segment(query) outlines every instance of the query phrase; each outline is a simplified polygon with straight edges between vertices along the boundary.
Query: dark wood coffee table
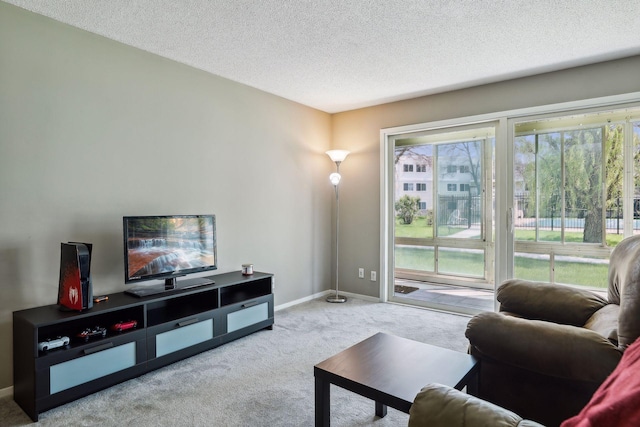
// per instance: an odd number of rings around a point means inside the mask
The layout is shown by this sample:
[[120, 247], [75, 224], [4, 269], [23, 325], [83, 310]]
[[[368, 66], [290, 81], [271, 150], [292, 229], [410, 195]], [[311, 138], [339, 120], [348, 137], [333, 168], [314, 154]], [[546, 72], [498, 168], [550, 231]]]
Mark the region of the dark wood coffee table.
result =
[[315, 385], [315, 426], [330, 426], [330, 385], [334, 384], [375, 401], [375, 412], [378, 417], [385, 417], [388, 405], [407, 414], [418, 392], [429, 383], [438, 383], [450, 386], [460, 390], [467, 385], [468, 392], [474, 392], [477, 385], [477, 374], [478, 366], [476, 360], [470, 355], [383, 333], [379, 333], [325, 360], [314, 367]]

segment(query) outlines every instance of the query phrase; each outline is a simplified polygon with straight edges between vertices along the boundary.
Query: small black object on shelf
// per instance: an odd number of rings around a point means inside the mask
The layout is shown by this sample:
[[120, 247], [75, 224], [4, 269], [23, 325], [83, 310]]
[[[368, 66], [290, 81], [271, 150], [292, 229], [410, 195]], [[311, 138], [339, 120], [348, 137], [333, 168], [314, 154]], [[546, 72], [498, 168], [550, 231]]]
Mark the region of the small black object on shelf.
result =
[[59, 280], [58, 301], [61, 310], [66, 311], [82, 311], [93, 307], [93, 295], [90, 271], [92, 244], [86, 243], [68, 242], [70, 243], [61, 243], [60, 274]]

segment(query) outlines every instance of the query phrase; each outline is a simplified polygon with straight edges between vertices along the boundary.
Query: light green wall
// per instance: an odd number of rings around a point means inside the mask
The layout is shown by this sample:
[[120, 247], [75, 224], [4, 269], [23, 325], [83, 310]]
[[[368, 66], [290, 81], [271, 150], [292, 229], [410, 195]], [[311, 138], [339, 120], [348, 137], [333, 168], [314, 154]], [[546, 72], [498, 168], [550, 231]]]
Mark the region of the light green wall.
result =
[[[369, 270], [380, 271], [380, 129], [437, 121], [553, 104], [629, 93], [640, 92], [640, 55], [629, 58], [487, 85], [336, 114], [332, 115], [332, 148], [352, 151], [340, 168], [342, 176], [340, 199], [341, 214], [340, 219], [340, 288], [345, 291], [370, 296], [379, 296], [379, 283], [369, 281]], [[367, 270], [364, 280], [358, 278], [357, 273], [360, 266]]]
[[242, 263], [253, 262], [256, 270], [276, 274], [276, 306], [327, 290], [330, 284], [331, 242], [330, 238], [332, 189], [326, 180], [332, 165], [324, 153], [330, 146], [330, 115], [106, 39], [0, 2], [0, 287], [0, 390], [12, 385], [12, 311], [56, 302], [61, 242], [84, 241], [94, 243], [92, 269], [95, 294], [123, 291], [122, 215], [214, 213], [217, 217], [219, 272], [239, 270]]

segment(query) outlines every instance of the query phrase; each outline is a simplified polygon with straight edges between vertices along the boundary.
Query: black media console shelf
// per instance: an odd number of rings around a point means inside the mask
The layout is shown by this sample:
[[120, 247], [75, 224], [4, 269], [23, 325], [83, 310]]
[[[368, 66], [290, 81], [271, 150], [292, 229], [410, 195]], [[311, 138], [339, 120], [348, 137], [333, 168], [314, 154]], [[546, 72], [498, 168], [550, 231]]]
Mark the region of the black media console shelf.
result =
[[[166, 365], [216, 347], [265, 328], [271, 329], [274, 323], [273, 274], [255, 272], [252, 276], [243, 276], [240, 271], [208, 277], [216, 284], [139, 298], [122, 293], [108, 294], [108, 301], [95, 304], [92, 309], [82, 312], [62, 312], [56, 304], [13, 312], [14, 399], [35, 422], [40, 413]], [[70, 344], [46, 351], [39, 350], [38, 343], [61, 336], [70, 338]], [[82, 330], [97, 326], [107, 328], [107, 335], [85, 341], [76, 337]], [[120, 332], [111, 330], [112, 324], [135, 321], [138, 327]]]

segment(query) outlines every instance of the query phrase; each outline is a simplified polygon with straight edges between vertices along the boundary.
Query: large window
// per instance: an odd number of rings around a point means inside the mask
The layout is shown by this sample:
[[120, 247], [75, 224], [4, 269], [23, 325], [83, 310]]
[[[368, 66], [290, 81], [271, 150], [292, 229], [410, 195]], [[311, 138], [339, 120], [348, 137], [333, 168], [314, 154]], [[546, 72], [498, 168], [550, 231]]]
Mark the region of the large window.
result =
[[[639, 204], [638, 180], [638, 122], [633, 120], [633, 111], [624, 110], [536, 120], [518, 123], [515, 127], [513, 176], [516, 250], [514, 275], [518, 278], [547, 281], [598, 288], [605, 288], [607, 283], [608, 257], [611, 248], [636, 229], [637, 215], [632, 208]], [[624, 177], [626, 171], [634, 176], [635, 185], [625, 190]], [[625, 162], [626, 157], [633, 157], [635, 162]]]
[[[602, 290], [606, 289], [609, 258], [613, 248], [624, 238], [640, 232], [640, 99], [636, 94], [606, 100], [608, 107], [595, 108], [595, 101], [584, 102], [582, 111], [574, 103], [550, 107], [540, 107], [382, 130], [384, 177], [382, 250], [387, 261], [381, 268], [386, 284], [409, 279], [421, 281], [435, 292], [447, 293], [450, 286], [492, 289], [510, 277]], [[387, 285], [389, 299], [431, 306], [410, 295], [399, 296]], [[404, 164], [412, 164], [419, 174], [405, 175]], [[402, 192], [411, 181], [419, 192]]]

